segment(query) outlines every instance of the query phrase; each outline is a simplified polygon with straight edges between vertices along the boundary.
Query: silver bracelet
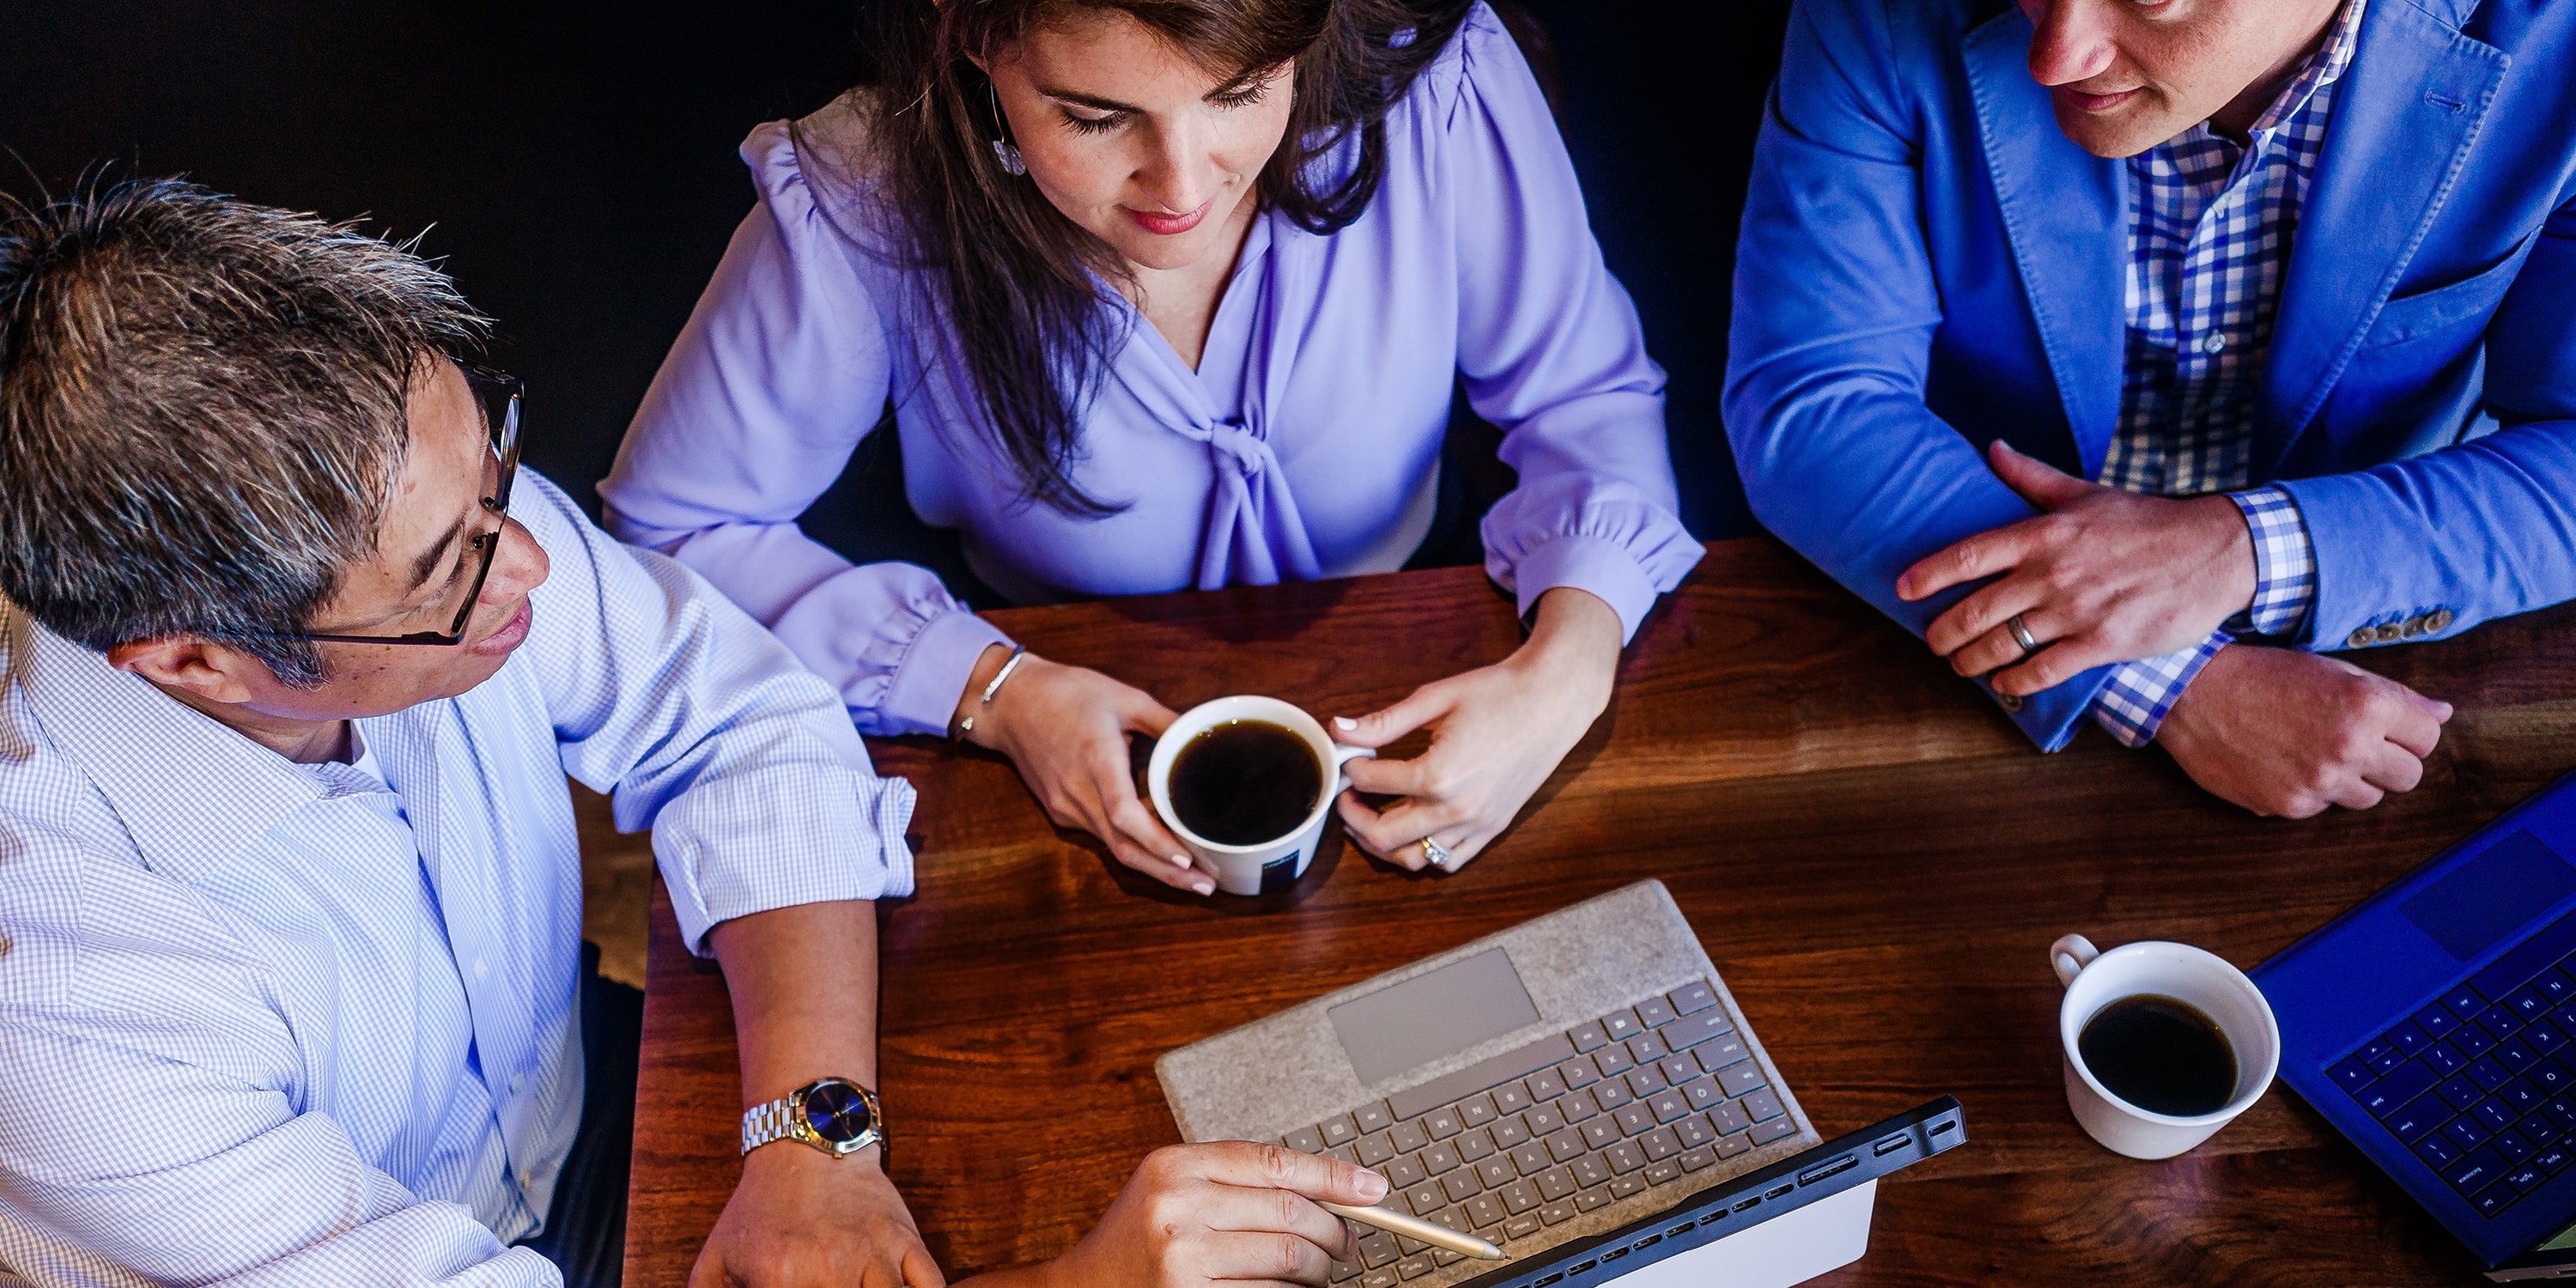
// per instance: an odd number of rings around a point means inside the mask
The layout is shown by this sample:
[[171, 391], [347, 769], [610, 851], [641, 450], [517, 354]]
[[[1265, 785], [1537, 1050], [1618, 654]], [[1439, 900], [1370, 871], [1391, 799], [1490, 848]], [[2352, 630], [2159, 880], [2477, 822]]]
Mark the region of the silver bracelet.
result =
[[[1027, 655], [1027, 648], [1015, 645], [1011, 655], [989, 683], [981, 691], [978, 701], [979, 708], [990, 704], [1007, 680]], [[972, 732], [976, 717], [971, 714], [960, 722], [958, 732], [960, 736]]]

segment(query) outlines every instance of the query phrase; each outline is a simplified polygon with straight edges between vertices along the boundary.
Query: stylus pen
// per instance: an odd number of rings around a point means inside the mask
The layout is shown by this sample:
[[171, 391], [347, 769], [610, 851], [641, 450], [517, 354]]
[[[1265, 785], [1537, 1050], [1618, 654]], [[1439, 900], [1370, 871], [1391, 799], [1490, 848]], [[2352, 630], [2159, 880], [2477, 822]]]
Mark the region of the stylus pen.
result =
[[1318, 1206], [1333, 1214], [1467, 1256], [1490, 1260], [1503, 1260], [1507, 1257], [1499, 1248], [1475, 1234], [1457, 1231], [1431, 1221], [1379, 1207], [1356, 1207], [1318, 1200]]

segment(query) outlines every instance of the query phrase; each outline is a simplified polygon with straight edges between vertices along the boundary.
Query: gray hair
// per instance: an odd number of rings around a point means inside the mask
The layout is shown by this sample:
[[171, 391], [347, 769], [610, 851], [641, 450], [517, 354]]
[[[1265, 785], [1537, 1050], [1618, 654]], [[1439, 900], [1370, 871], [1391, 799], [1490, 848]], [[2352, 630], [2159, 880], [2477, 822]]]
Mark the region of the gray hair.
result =
[[318, 650], [292, 635], [337, 593], [347, 568], [371, 556], [386, 502], [407, 450], [406, 394], [421, 365], [477, 346], [487, 324], [411, 243], [391, 244], [346, 224], [240, 201], [179, 180], [136, 180], [110, 186], [92, 182], [42, 207], [12, 203], [0, 225], [0, 590], [47, 629], [95, 649], [173, 635], [201, 636], [256, 656], [286, 684], [308, 688], [324, 679]]

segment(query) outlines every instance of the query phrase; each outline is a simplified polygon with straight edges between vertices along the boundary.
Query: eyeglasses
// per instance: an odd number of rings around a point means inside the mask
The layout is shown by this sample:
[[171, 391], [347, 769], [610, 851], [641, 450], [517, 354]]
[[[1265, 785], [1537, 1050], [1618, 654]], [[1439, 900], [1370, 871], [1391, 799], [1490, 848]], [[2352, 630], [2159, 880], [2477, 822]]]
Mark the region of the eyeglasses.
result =
[[461, 598], [439, 605], [454, 610], [447, 631], [422, 631], [393, 635], [349, 633], [284, 633], [271, 637], [326, 642], [452, 646], [462, 642], [480, 594], [495, 561], [507, 517], [506, 512], [519, 460], [523, 387], [520, 380], [502, 373], [459, 361], [480, 406], [490, 439], [487, 466], [489, 486], [481, 501], [478, 530], [469, 540], [469, 549], [480, 549], [479, 567], [469, 581], [458, 578], [464, 589]]

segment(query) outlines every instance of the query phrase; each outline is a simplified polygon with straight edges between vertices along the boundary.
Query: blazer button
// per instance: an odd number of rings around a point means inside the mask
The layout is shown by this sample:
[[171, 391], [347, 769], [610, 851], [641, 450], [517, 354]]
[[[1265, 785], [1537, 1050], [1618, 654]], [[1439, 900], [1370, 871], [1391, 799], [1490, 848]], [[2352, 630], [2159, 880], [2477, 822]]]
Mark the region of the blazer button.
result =
[[2398, 624], [2391, 623], [2382, 625], [2376, 628], [2376, 638], [2378, 642], [2385, 643], [2395, 642], [2401, 637], [2402, 629]]
[[2426, 618], [2422, 615], [2407, 618], [2400, 626], [2402, 638], [2413, 639], [2422, 636], [2426, 630]]
[[2348, 636], [2347, 642], [2350, 647], [2357, 648], [2368, 647], [2376, 641], [2376, 635], [2372, 627], [2365, 626], [2357, 629]]
[[2423, 619], [2428, 632], [2437, 633], [2447, 628], [2455, 619], [2454, 613], [2446, 608], [2434, 610]]
[[2004, 710], [2010, 713], [2017, 713], [2024, 709], [2025, 700], [2022, 696], [2010, 694], [1997, 693], [1994, 698]]

